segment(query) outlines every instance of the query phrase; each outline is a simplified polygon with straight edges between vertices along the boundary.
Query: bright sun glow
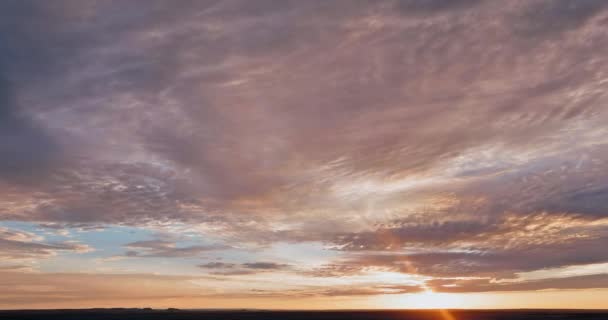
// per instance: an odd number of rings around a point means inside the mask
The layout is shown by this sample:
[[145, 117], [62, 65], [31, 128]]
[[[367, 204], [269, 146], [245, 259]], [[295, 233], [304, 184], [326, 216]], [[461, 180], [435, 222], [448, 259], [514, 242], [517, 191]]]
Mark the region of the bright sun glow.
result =
[[429, 289], [421, 293], [407, 295], [403, 301], [407, 306], [407, 308], [426, 309], [438, 309], [439, 315], [438, 320], [456, 320], [452, 314], [446, 309], [457, 308], [462, 308], [462, 297], [453, 294], [443, 293], [436, 293]]
[[447, 293], [438, 293], [428, 290], [423, 292], [414, 294], [394, 295], [384, 295], [378, 302], [378, 304], [385, 308], [401, 308], [424, 309], [448, 309], [474, 307], [474, 305], [470, 305], [471, 301], [467, 301], [466, 297], [461, 294]]
[[457, 308], [462, 305], [462, 298], [452, 294], [444, 293], [436, 293], [428, 289], [427, 291], [409, 296], [408, 299], [408, 305], [411, 305], [416, 308], [430, 309], [451, 308]]

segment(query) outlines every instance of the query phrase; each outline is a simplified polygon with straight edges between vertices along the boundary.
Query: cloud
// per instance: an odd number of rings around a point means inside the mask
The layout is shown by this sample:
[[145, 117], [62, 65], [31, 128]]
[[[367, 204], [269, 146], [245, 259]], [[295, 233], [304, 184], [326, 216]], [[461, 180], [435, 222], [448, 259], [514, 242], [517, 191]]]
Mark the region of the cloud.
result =
[[30, 266], [22, 265], [1, 265], [0, 268], [0, 272], [5, 272], [24, 271], [30, 271], [31, 269], [31, 267]]
[[397, 294], [416, 293], [424, 291], [422, 287], [416, 286], [409, 286], [405, 285], [401, 286], [383, 285], [372, 286], [340, 286], [333, 288], [314, 288], [295, 290], [289, 290], [285, 292], [282, 292], [270, 290], [252, 290], [249, 292], [249, 296], [254, 297], [270, 297], [274, 298], [289, 297], [296, 297], [300, 298], [313, 297], [323, 297], [327, 298], [336, 297], [349, 297], [383, 295]]
[[245, 289], [225, 288], [218, 290], [218, 285], [226, 283], [216, 281], [211, 278], [200, 277], [141, 274], [42, 273], [11, 272], [0, 272], [0, 298], [2, 307], [16, 306], [25, 307], [73, 306], [77, 305], [83, 307], [146, 305], [165, 308], [172, 305], [180, 307], [192, 304], [212, 304], [221, 303], [222, 299], [242, 303], [248, 299], [274, 298], [265, 301], [276, 304], [276, 298], [286, 299], [319, 297], [325, 299], [350, 296], [369, 296], [377, 294], [392, 294], [418, 292], [418, 288], [414, 286], [368, 286], [364, 287], [344, 286], [310, 286], [298, 289], [270, 289], [258, 284], [256, 288], [249, 285]]
[[453, 1], [439, 0], [432, 0], [428, 1], [418, 0], [396, 0], [396, 6], [400, 12], [407, 14], [411, 13], [426, 14], [431, 14], [435, 12], [458, 12], [462, 9], [466, 9], [481, 4], [484, 0], [457, 0]]
[[427, 245], [438, 245], [463, 241], [474, 241], [495, 234], [499, 232], [500, 226], [494, 223], [485, 223], [478, 221], [465, 220], [463, 221], [455, 221], [403, 222], [401, 226], [385, 227], [380, 227], [373, 231], [364, 232], [339, 235], [334, 241], [341, 250], [351, 251], [378, 250], [400, 250], [408, 246], [414, 246], [422, 244]]
[[608, 287], [608, 274], [598, 274], [596, 275], [590, 275], [560, 278], [552, 278], [539, 280], [516, 282], [511, 282], [501, 283], [493, 282], [487, 279], [475, 280], [447, 280], [437, 279], [426, 282], [434, 291], [441, 292], [477, 292], [500, 291], [526, 291], [556, 289], [571, 289], [604, 288]]
[[43, 239], [31, 233], [0, 227], [0, 256], [7, 261], [19, 261], [33, 259], [41, 259], [50, 257], [62, 252], [67, 252], [82, 253], [94, 250], [89, 246], [75, 242], [57, 242], [53, 243], [47, 242], [43, 242]]
[[143, 241], [138, 241], [126, 244], [125, 247], [131, 249], [124, 254], [129, 257], [153, 257], [172, 258], [195, 257], [205, 252], [227, 249], [231, 247], [224, 245], [197, 245], [178, 247], [175, 242], [163, 240], [147, 240]]
[[338, 235], [329, 243], [348, 254], [335, 262], [315, 270], [313, 274], [329, 276], [339, 276], [359, 273], [370, 267], [375, 267], [396, 271], [434, 276], [473, 276], [510, 277], [517, 272], [549, 268], [605, 262], [608, 258], [601, 250], [601, 243], [605, 241], [608, 234], [607, 220], [579, 214], [567, 214], [545, 213], [525, 215], [517, 214], [503, 215], [489, 219], [485, 216], [477, 220], [454, 220], [441, 211], [434, 216], [428, 213], [387, 223], [370, 231]]
[[257, 261], [259, 262], [249, 262], [240, 264], [219, 262], [211, 262], [199, 265], [199, 268], [211, 270], [210, 274], [215, 275], [235, 276], [236, 275], [247, 275], [265, 272], [282, 271], [289, 271], [292, 267], [288, 264], [283, 264], [272, 262]]
[[200, 268], [207, 269], [229, 269], [235, 267], [235, 264], [231, 263], [215, 262], [210, 262], [208, 263], [199, 265]]
[[[159, 239], [127, 243], [125, 256], [186, 258], [239, 246], [263, 248], [279, 243], [321, 242], [340, 257], [319, 268], [304, 271], [269, 262], [210, 263], [200, 266], [213, 272], [240, 274], [278, 270], [328, 277], [357, 274], [372, 267], [436, 277], [480, 275], [505, 279], [517, 272], [608, 261], [601, 249], [607, 235], [608, 143], [606, 102], [605, 23], [608, 13], [604, 2], [591, 0], [521, 2], [408, 0], [377, 2], [273, 1], [151, 2], [144, 7], [133, 3], [8, 1], [0, 4], [0, 36], [7, 39], [0, 49], [0, 220], [32, 222], [46, 227], [93, 228], [110, 224], [159, 229], [179, 223], [227, 245], [203, 245]], [[4, 230], [0, 238], [2, 255], [14, 259], [49, 256], [57, 252], [78, 252], [84, 245], [68, 242], [52, 243]]]
[[250, 263], [246, 263], [242, 264], [242, 266], [249, 269], [262, 270], [272, 270], [283, 269], [289, 265], [285, 264], [280, 264], [272, 262], [252, 262]]
[[[103, 4], [78, 5], [74, 3], [9, 5], [9, 10], [40, 15], [51, 34], [40, 53], [52, 56], [52, 75], [66, 81], [55, 81], [45, 90], [31, 90], [14, 99], [32, 102], [21, 107], [18, 113], [38, 126], [59, 145], [70, 145], [56, 163], [41, 156], [26, 157], [46, 164], [27, 167], [47, 167], [53, 174], [34, 186], [16, 188], [12, 183], [5, 197], [17, 198], [31, 210], [20, 216], [8, 207], [5, 217], [66, 222], [135, 223], [157, 219], [224, 222], [245, 211], [266, 212], [343, 210], [349, 206], [331, 196], [332, 190], [363, 177], [388, 182], [413, 175], [435, 175], [439, 167], [469, 150], [504, 144], [506, 153], [558, 144], [560, 127], [580, 121], [590, 121], [590, 114], [603, 115], [596, 102], [601, 96], [600, 65], [575, 68], [577, 61], [592, 61], [602, 42], [578, 43], [573, 36], [564, 40], [559, 48], [523, 45], [513, 38], [510, 15], [498, 15], [493, 5], [478, 1], [404, 1], [394, 4], [412, 11], [445, 14], [473, 7], [488, 15], [473, 24], [467, 17], [429, 24], [392, 16], [386, 5], [369, 3], [344, 8], [344, 4], [248, 4], [236, 2], [171, 6], [160, 0], [140, 14], [141, 9], [127, 4], [119, 11]], [[561, 14], [574, 17], [595, 5], [584, 3], [571, 10], [569, 5], [551, 4]], [[474, 26], [488, 23], [494, 21], [496, 39]], [[393, 45], [409, 34], [421, 34], [406, 48]], [[595, 37], [595, 22], [584, 19], [579, 28], [588, 28], [587, 37]], [[325, 51], [325, 57], [297, 63], [302, 57], [313, 56], [308, 50]], [[87, 68], [74, 68], [62, 62], [69, 57], [83, 61]], [[515, 70], [526, 70], [535, 76], [522, 82]], [[339, 49], [330, 47], [336, 40], [354, 38]], [[534, 13], [536, 4], [508, 9]], [[91, 33], [102, 33], [115, 41], [82, 36]], [[95, 20], [102, 14], [112, 18], [112, 25]], [[63, 42], [69, 45], [64, 58], [57, 55]], [[222, 17], [233, 16], [236, 23], [223, 26]], [[366, 55], [361, 54], [373, 39], [380, 39]], [[34, 193], [45, 195], [44, 205], [30, 195]], [[83, 20], [62, 18], [88, 15], [93, 18]], [[490, 50], [498, 44], [506, 44], [502, 51]], [[31, 146], [27, 152], [38, 152], [44, 148]], [[530, 56], [512, 63], [504, 59]], [[60, 182], [70, 190], [53, 189]], [[25, 32], [30, 32], [26, 26], [14, 21]], [[354, 204], [371, 200], [367, 195]], [[68, 32], [78, 26], [79, 35]], [[373, 18], [376, 26], [364, 23]], [[458, 85], [467, 77], [467, 86]], [[189, 50], [173, 50], [178, 45]], [[306, 18], [316, 16], [314, 24]], [[111, 206], [100, 200], [112, 200]]]
[[353, 254], [343, 259], [315, 270], [312, 274], [316, 276], [345, 276], [362, 273], [370, 269], [375, 269], [436, 277], [491, 277], [499, 279], [514, 278], [516, 273], [551, 268], [599, 263], [605, 262], [608, 258], [601, 250], [601, 243], [607, 240], [604, 236], [593, 239], [582, 239], [578, 241], [566, 241], [562, 243], [536, 243], [528, 245], [508, 247], [502, 247], [494, 249], [482, 248], [455, 249], [444, 251], [440, 248], [430, 248], [425, 252], [407, 254], [376, 252]]
[[521, 34], [536, 36], [546, 36], [550, 34], [571, 30], [582, 26], [586, 22], [605, 8], [606, 2], [595, 0], [586, 0], [575, 3], [561, 0], [552, 0], [550, 1], [539, 1], [531, 5], [522, 16], [522, 24], [519, 24]]
[[59, 149], [52, 137], [33, 121], [22, 115], [11, 75], [14, 72], [7, 67], [13, 63], [12, 54], [7, 52], [3, 48], [0, 52], [0, 100], [0, 153], [4, 154], [0, 162], [0, 179], [9, 180], [13, 183], [18, 183], [25, 179], [31, 178], [32, 175], [41, 174], [58, 155]]
[[414, 293], [418, 293], [424, 291], [422, 287], [416, 286], [410, 286], [405, 285], [401, 286], [373, 286], [368, 288], [362, 287], [358, 287], [349, 289], [347, 288], [329, 289], [321, 292], [319, 295], [324, 296], [367, 296], [380, 295], [397, 294]]

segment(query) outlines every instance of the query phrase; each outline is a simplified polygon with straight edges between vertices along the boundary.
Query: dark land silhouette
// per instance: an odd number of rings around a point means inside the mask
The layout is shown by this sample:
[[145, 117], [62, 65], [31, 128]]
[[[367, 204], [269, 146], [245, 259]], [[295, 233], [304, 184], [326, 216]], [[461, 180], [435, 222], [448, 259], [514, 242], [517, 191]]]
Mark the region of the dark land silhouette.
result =
[[357, 320], [378, 320], [382, 319], [393, 320], [514, 320], [531, 320], [540, 319], [563, 320], [577, 319], [594, 320], [608, 320], [608, 310], [443, 310], [396, 310], [320, 311], [276, 311], [254, 310], [190, 310], [168, 309], [162, 310], [145, 308], [141, 309], [119, 309], [46, 310], [14, 310], [0, 311], [0, 319], [21, 320], [159, 320], [273, 320], [338, 320], [342, 319]]

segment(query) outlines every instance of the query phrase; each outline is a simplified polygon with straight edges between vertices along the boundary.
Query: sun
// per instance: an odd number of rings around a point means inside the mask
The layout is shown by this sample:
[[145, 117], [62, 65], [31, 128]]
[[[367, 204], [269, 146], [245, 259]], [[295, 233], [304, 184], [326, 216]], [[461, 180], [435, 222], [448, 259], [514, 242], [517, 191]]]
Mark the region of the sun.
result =
[[407, 306], [411, 308], [424, 309], [438, 309], [463, 308], [463, 298], [461, 295], [448, 293], [436, 293], [429, 289], [419, 293], [407, 295], [407, 297], [404, 297], [404, 302]]
[[386, 295], [378, 296], [375, 301], [371, 302], [376, 306], [380, 306], [384, 308], [425, 309], [456, 309], [469, 308], [475, 306], [474, 302], [482, 298], [476, 299], [472, 299], [472, 297], [458, 293], [441, 293], [435, 292], [430, 289], [417, 293]]
[[417, 308], [426, 309], [438, 309], [440, 318], [442, 320], [455, 320], [454, 316], [446, 309], [451, 308], [456, 308], [460, 306], [462, 302], [458, 296], [445, 293], [436, 293], [429, 289], [421, 293], [415, 294], [411, 296], [412, 302]]

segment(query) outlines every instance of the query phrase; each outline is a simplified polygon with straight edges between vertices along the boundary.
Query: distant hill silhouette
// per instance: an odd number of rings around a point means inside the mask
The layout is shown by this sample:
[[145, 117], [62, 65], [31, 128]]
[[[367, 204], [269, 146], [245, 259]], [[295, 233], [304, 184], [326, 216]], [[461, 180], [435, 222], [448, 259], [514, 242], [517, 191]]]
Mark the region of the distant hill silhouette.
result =
[[[276, 320], [382, 320], [447, 320], [446, 311], [432, 310], [395, 310], [373, 311], [368, 310], [354, 311], [266, 311], [254, 310], [250, 311], [232, 310], [182, 310], [174, 308], [169, 308], [165, 310], [156, 310], [149, 308], [114, 308], [110, 309], [56, 310], [26, 310], [0, 311], [0, 319], [21, 320], [120, 320], [128, 319], [133, 320]], [[538, 320], [542, 319], [563, 320], [608, 320], [608, 310], [476, 310], [448, 310], [447, 315], [456, 320]]]

